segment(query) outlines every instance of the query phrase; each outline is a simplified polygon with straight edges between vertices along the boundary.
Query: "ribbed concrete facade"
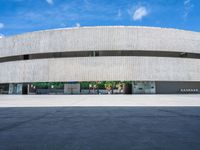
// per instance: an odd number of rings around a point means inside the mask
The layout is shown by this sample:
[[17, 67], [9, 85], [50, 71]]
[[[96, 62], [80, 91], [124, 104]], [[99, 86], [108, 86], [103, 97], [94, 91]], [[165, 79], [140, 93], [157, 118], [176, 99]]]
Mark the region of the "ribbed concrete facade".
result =
[[195, 59], [194, 60], [190, 59], [172, 58], [143, 57], [99, 57], [95, 58], [63, 58], [55, 59], [33, 60], [13, 62], [4, 63], [0, 64], [0, 70], [4, 70], [0, 72], [1, 82], [4, 83], [12, 83], [35, 82], [48, 82], [71, 81], [200, 81], [200, 65], [199, 60]]
[[37, 53], [59, 52], [64, 51], [83, 51], [106, 50], [140, 50], [167, 51], [189, 52], [194, 53], [200, 53], [200, 33], [195, 32], [172, 29], [155, 28], [143, 27], [84, 27], [86, 28], [81, 28], [63, 29], [34, 32], [16, 36], [4, 38], [0, 40], [0, 57], [26, 54]]
[[[103, 56], [101, 57], [84, 57], [62, 58], [38, 59], [14, 61], [4, 62], [0, 63], [0, 83], [13, 83], [36, 82], [48, 82], [71, 81], [153, 81], [191, 81], [200, 82], [200, 59], [186, 58], [155, 57], [141, 56]], [[152, 28], [146, 27], [123, 27], [91, 27], [53, 30], [34, 32], [0, 39], [0, 58], [13, 56], [45, 53], [60, 52], [93, 51], [137, 51], [170, 52], [191, 53], [200, 54], [200, 33], [173, 29]]]

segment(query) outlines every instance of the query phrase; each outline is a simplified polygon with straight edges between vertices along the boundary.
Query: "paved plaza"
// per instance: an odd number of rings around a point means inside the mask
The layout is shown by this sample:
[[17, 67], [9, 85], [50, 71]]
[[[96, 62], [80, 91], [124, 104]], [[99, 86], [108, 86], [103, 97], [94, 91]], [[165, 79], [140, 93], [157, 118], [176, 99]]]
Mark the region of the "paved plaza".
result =
[[177, 95], [173, 94], [175, 95], [25, 95], [27, 96], [21, 95], [0, 95], [0, 107], [65, 107], [77, 107], [98, 106], [200, 106], [200, 96], [199, 94], [189, 95]]
[[[200, 100], [198, 95], [180, 95], [182, 96], [171, 95], [167, 96], [161, 95], [157, 97], [153, 95], [127, 96], [120, 95], [116, 96], [51, 96], [0, 96], [0, 150], [123, 150], [171, 150], [200, 150], [200, 109], [199, 102]], [[173, 99], [178, 106], [170, 107], [166, 105], [172, 105]], [[190, 105], [198, 104], [196, 106], [180, 106], [188, 104], [190, 99]], [[37, 105], [36, 102], [44, 101]], [[49, 102], [51, 107], [46, 107]], [[106, 107], [105, 100], [108, 100]], [[130, 104], [128, 107], [122, 106]], [[88, 103], [94, 100], [94, 103]], [[61, 104], [70, 106], [61, 106]], [[15, 103], [17, 107], [13, 107]], [[120, 99], [125, 102], [120, 102]], [[58, 106], [53, 106], [54, 103]], [[56, 100], [58, 102], [52, 103]], [[151, 106], [157, 104], [156, 106]]]

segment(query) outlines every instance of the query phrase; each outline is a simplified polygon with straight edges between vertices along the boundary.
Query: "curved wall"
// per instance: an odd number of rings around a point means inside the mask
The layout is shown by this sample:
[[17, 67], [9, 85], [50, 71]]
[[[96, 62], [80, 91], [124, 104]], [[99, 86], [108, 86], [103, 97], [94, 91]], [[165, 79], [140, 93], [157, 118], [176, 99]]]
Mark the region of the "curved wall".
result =
[[[159, 57], [135, 56], [102, 56], [100, 57], [85, 57], [63, 58], [37, 59], [18, 61], [13, 61], [0, 63], [0, 83], [12, 83], [35, 82], [80, 81], [109, 81], [107, 80], [137, 81], [200, 81], [200, 59], [182, 58]], [[144, 27], [89, 27], [85, 28], [64, 29], [43, 31], [36, 32], [0, 39], [0, 59], [9, 56], [55, 52], [76, 51], [96, 51], [104, 50], [110, 51], [114, 50], [147, 51], [155, 51], [179, 52], [200, 53], [200, 33], [173, 29], [152, 28]]]
[[75, 28], [67, 29], [51, 30], [35, 32], [0, 39], [0, 57], [29, 54], [38, 53], [58, 52], [69, 51], [83, 51], [106, 50], [131, 50], [170, 51], [181, 52], [200, 53], [200, 33], [195, 32], [172, 29], [157, 28], [143, 27], [85, 27], [81, 28]]
[[42, 82], [71, 81], [107, 81], [111, 80], [116, 81], [177, 81], [200, 81], [200, 65], [199, 60], [195, 59], [169, 58], [147, 57], [86, 57], [84, 58], [67, 58], [51, 59], [31, 60], [14, 62], [2, 63], [0, 65], [0, 70], [6, 70], [0, 72], [0, 83]]

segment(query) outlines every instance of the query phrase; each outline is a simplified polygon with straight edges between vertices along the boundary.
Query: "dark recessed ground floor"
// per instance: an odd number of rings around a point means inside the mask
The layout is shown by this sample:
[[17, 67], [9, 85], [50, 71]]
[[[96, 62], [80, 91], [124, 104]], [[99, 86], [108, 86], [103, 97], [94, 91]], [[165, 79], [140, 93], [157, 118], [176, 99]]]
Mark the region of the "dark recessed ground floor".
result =
[[189, 94], [200, 93], [200, 82], [183, 82], [179, 81], [179, 82], [157, 81], [90, 81], [88, 82], [48, 82], [26, 83], [18, 83], [0, 84], [0, 94], [62, 94], [115, 94]]

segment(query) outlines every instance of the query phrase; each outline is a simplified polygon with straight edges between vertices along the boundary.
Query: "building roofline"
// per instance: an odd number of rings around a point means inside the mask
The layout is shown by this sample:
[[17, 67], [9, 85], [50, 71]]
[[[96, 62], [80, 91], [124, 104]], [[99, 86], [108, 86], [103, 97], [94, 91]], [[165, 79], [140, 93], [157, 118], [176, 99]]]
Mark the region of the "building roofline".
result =
[[170, 30], [179, 31], [188, 32], [200, 34], [200, 32], [195, 31], [187, 30], [172, 28], [167, 28], [146, 26], [125, 26], [119, 25], [121, 26], [91, 26], [75, 27], [60, 28], [50, 29], [40, 30], [36, 31], [28, 32], [23, 33], [9, 36], [6, 36], [0, 39], [0, 40], [4, 38], [8, 38], [12, 37], [21, 36], [29, 34], [44, 32], [56, 31], [67, 30], [74, 30], [87, 29], [102, 28], [135, 28], [135, 29], [139, 28], [142, 29], [140, 28], [149, 29], [159, 29]]

